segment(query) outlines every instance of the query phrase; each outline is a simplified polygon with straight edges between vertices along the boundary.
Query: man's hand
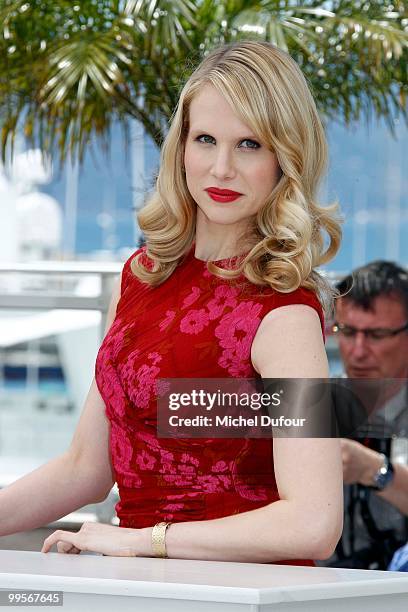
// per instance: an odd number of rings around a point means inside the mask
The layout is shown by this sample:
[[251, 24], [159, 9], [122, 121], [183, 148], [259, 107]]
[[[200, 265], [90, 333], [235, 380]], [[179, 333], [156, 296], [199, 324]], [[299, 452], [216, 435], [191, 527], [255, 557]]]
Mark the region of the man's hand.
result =
[[381, 454], [366, 447], [358, 442], [347, 439], [341, 439], [341, 449], [343, 465], [343, 478], [344, 484], [352, 484], [357, 483], [368, 486], [374, 484], [374, 476], [382, 465], [383, 462]]
[[47, 553], [55, 543], [57, 547], [57, 552], [68, 554], [78, 554], [82, 551], [90, 551], [100, 553], [109, 556], [136, 556], [140, 555], [143, 534], [146, 530], [124, 528], [100, 523], [93, 523], [85, 522], [78, 532], [74, 532], [58, 530], [45, 539], [41, 552]]

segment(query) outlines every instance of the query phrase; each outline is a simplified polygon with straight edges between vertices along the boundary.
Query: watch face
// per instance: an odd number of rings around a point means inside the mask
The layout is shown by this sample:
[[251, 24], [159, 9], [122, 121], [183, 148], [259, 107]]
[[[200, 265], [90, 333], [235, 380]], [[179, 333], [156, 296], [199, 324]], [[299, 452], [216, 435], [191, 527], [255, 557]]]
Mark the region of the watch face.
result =
[[394, 470], [392, 465], [386, 458], [385, 465], [380, 468], [374, 479], [376, 484], [374, 488], [378, 490], [384, 489], [392, 480], [394, 476]]

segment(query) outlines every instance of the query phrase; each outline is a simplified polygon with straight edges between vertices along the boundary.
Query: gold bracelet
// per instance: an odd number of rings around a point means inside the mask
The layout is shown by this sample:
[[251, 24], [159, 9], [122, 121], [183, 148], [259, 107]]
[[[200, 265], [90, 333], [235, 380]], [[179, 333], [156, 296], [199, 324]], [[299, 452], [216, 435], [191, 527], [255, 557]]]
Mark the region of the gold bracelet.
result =
[[152, 530], [151, 539], [151, 544], [153, 556], [163, 558], [167, 558], [166, 543], [166, 531], [171, 523], [167, 522], [159, 522], [153, 526]]

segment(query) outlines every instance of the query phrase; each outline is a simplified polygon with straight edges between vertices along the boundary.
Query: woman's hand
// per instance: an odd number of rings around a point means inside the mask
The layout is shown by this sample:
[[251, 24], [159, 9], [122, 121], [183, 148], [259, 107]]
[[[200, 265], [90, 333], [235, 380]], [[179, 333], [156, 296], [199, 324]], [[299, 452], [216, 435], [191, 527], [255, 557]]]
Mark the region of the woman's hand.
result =
[[125, 528], [98, 523], [85, 522], [78, 532], [73, 532], [61, 530], [57, 530], [45, 539], [41, 552], [47, 553], [55, 543], [57, 546], [57, 552], [68, 554], [78, 554], [82, 551], [90, 551], [100, 553], [109, 556], [138, 556], [141, 552], [141, 540], [142, 534], [145, 530]]

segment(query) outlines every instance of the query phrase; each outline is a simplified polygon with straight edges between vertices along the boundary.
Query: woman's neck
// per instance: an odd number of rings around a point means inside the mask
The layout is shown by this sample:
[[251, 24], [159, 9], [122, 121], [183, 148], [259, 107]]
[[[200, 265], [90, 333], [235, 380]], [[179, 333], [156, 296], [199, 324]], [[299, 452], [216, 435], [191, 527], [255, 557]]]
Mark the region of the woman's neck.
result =
[[195, 242], [195, 258], [207, 261], [215, 261], [225, 259], [239, 255], [245, 250], [245, 245], [240, 242], [239, 237], [242, 233], [242, 224], [238, 227], [230, 225], [223, 225], [212, 223], [206, 219], [202, 219], [201, 215], [197, 215]]

